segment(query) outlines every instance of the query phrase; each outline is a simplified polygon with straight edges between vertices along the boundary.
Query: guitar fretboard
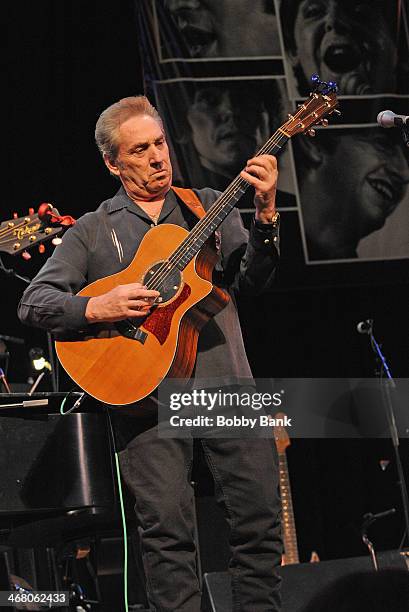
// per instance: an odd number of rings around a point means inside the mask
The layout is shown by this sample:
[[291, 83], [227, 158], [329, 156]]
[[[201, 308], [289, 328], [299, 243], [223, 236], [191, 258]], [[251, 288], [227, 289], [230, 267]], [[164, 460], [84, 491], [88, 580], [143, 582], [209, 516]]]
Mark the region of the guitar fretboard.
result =
[[285, 452], [279, 453], [279, 476], [280, 490], [282, 501], [282, 530], [284, 549], [284, 561], [285, 565], [299, 563], [299, 556], [293, 506], [287, 460]]
[[[182, 271], [199, 251], [203, 245], [233, 209], [238, 201], [245, 193], [249, 185], [239, 174], [212, 205], [205, 216], [198, 222], [185, 239], [163, 264], [163, 268], [158, 269], [155, 275], [147, 284], [148, 289], [156, 289], [163, 280], [172, 273], [175, 268]], [[255, 156], [259, 156], [265, 154], [277, 154], [289, 139], [289, 136], [279, 128], [257, 153]]]

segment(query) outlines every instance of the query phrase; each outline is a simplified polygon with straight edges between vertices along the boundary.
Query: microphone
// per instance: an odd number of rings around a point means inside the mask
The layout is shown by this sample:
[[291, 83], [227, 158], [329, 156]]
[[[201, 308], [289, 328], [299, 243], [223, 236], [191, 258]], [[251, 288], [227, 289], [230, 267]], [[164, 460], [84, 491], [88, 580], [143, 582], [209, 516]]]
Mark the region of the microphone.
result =
[[12, 336], [0, 334], [0, 340], [2, 340], [6, 342], [9, 342], [21, 345], [23, 345], [25, 344], [25, 340], [24, 339]]
[[384, 110], [379, 113], [377, 117], [377, 122], [381, 127], [386, 128], [401, 127], [405, 125], [409, 126], [409, 116], [397, 115], [393, 111], [389, 110]]
[[396, 513], [396, 509], [395, 508], [391, 508], [390, 510], [385, 511], [374, 514], [370, 513], [366, 513], [363, 517], [364, 521], [364, 526], [367, 527], [374, 522], [379, 519], [381, 519], [387, 517]]
[[363, 334], [372, 334], [373, 324], [373, 319], [367, 319], [367, 320], [359, 322], [357, 325], [357, 329], [358, 333]]

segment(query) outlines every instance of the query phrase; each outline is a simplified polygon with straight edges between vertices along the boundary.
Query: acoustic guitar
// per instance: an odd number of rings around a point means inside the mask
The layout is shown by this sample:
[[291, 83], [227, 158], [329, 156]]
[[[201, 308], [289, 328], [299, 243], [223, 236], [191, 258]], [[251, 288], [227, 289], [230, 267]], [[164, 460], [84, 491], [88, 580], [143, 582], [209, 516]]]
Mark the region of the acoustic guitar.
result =
[[[208, 241], [250, 185], [238, 175], [194, 227], [190, 232], [176, 225], [164, 224], [152, 228], [143, 238], [132, 262], [125, 270], [93, 282], [78, 293], [82, 296], [99, 296], [119, 285], [138, 282], [160, 292], [160, 297], [148, 315], [142, 319], [130, 319], [112, 324], [93, 324], [85, 334], [75, 338], [57, 340], [56, 347], [58, 358], [70, 377], [88, 394], [105, 403], [112, 405], [125, 405], [141, 400], [153, 392], [165, 377], [189, 378], [195, 364], [198, 335], [204, 324], [226, 305], [229, 298], [225, 292], [212, 284], [212, 272], [217, 259]], [[317, 89], [271, 137], [257, 154], [276, 154], [293, 135], [309, 132], [312, 136], [311, 126], [320, 123], [324, 125], [329, 122], [323, 117], [332, 113], [337, 105], [336, 86], [319, 81]]]

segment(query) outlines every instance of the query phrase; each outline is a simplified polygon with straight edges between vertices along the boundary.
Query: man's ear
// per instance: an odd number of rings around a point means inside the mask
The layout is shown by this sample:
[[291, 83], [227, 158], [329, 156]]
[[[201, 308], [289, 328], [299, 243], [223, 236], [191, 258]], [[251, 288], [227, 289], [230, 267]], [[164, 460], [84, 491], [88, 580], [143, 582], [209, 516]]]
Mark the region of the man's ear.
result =
[[104, 162], [111, 174], [112, 174], [116, 176], [120, 176], [120, 171], [118, 167], [117, 162], [115, 161], [110, 160], [107, 154], [104, 154], [103, 157]]
[[307, 135], [300, 135], [297, 139], [297, 145], [302, 153], [302, 157], [305, 161], [305, 163], [311, 167], [317, 168], [323, 163], [324, 157], [324, 153], [319, 140], [314, 138]]

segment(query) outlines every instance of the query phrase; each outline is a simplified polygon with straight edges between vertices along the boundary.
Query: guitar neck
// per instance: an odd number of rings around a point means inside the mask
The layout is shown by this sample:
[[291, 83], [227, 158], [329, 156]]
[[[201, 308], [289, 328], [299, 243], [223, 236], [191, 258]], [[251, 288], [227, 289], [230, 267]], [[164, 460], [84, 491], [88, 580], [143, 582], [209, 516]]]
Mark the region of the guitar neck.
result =
[[290, 483], [287, 459], [285, 452], [279, 452], [279, 480], [283, 511], [282, 531], [284, 548], [284, 564], [286, 565], [299, 563], [299, 557], [296, 531]]
[[[176, 269], [180, 272], [185, 269], [202, 247], [231, 211], [247, 189], [249, 185], [239, 174], [218, 198], [207, 212], [175, 250], [161, 265], [147, 282], [147, 288], [156, 290]], [[332, 113], [337, 105], [336, 88], [335, 83], [327, 83], [320, 80], [318, 76], [314, 74], [315, 92], [310, 95], [308, 100], [301, 104], [293, 115], [288, 115], [288, 120], [280, 127], [276, 131], [265, 144], [255, 155], [259, 156], [265, 154], [277, 154], [293, 135], [309, 132], [313, 136], [311, 126], [320, 123], [324, 126], [324, 117]], [[329, 122], [325, 119], [325, 126]]]
[[[249, 185], [239, 174], [230, 184], [214, 203], [203, 218], [198, 222], [172, 256], [176, 256], [178, 261], [177, 268], [182, 271], [198, 252], [203, 245], [233, 209], [238, 201], [245, 193]], [[277, 154], [290, 138], [280, 127], [258, 152], [255, 156], [266, 154]]]

